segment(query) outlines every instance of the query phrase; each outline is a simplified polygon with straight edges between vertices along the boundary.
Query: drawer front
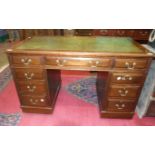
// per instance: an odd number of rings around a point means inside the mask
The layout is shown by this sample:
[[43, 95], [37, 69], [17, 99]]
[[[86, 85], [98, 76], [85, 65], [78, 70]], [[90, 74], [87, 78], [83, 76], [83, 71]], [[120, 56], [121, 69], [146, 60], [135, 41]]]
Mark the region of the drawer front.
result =
[[144, 75], [141, 73], [112, 73], [111, 81], [112, 83], [121, 84], [141, 84], [142, 83], [144, 79]]
[[27, 82], [23, 81], [19, 81], [17, 82], [18, 86], [19, 92], [24, 95], [28, 95], [27, 94], [31, 95], [35, 94], [40, 95], [44, 94], [46, 91], [46, 87], [45, 82], [39, 81]]
[[20, 99], [21, 97], [21, 101], [22, 105], [37, 106], [48, 106], [49, 103], [47, 97], [43, 96], [21, 96]]
[[114, 100], [110, 99], [109, 101], [108, 99], [108, 104], [107, 109], [108, 111], [117, 112], [130, 112], [134, 111], [135, 107], [135, 101], [133, 100]]
[[92, 30], [93, 29], [76, 29], [75, 31], [75, 35], [82, 36], [89, 36], [93, 35]]
[[132, 29], [130, 29], [126, 31], [126, 36], [131, 37], [133, 37], [134, 38], [136, 34], [136, 30]]
[[22, 55], [18, 56], [14, 55], [16, 56], [13, 55], [11, 61], [12, 59], [12, 64], [16, 66], [18, 66], [22, 67], [20, 66], [25, 67], [38, 65], [41, 65], [41, 57], [37, 56], [28, 56]]
[[116, 30], [115, 33], [116, 36], [126, 36], [127, 35], [127, 31], [125, 30]]
[[149, 37], [150, 31], [148, 30], [137, 30], [136, 33], [136, 37], [139, 38], [144, 38], [144, 39]]
[[20, 68], [16, 69], [18, 68], [14, 69], [13, 68], [13, 73], [14, 71], [15, 76], [17, 79], [26, 80], [43, 80], [44, 78], [44, 71], [45, 70], [36, 68], [34, 69]]
[[125, 68], [129, 70], [140, 69], [145, 69], [146, 68], [148, 64], [148, 60], [146, 59], [116, 59], [115, 62], [115, 68]]
[[139, 92], [140, 88], [140, 86], [122, 86], [112, 85], [110, 88], [109, 92], [109, 96], [111, 97], [115, 97], [128, 98], [136, 98]]
[[45, 60], [46, 65], [51, 65], [59, 67], [68, 66], [76, 66], [78, 67], [79, 66], [96, 68], [94, 67], [111, 67], [112, 63], [112, 60], [109, 58], [99, 59], [83, 58], [60, 58], [50, 57], [46, 57]]
[[93, 31], [94, 35], [107, 36], [112, 35], [113, 30], [112, 32], [112, 30], [104, 29], [97, 29]]

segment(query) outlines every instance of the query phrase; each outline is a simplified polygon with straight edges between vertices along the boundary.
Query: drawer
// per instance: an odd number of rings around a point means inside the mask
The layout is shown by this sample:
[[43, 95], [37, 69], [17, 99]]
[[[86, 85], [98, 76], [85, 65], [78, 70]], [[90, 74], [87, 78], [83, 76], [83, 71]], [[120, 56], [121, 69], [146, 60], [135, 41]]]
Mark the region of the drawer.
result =
[[21, 104], [23, 105], [36, 106], [48, 106], [49, 104], [49, 102], [46, 96], [20, 96], [21, 100]]
[[135, 101], [133, 100], [118, 100], [114, 99], [116, 100], [109, 99], [108, 102], [107, 109], [108, 111], [117, 112], [130, 112], [134, 111], [135, 107]]
[[131, 37], [133, 37], [134, 38], [136, 34], [136, 30], [132, 29], [128, 29], [127, 31], [126, 29], [126, 36]]
[[33, 56], [19, 55], [20, 56], [16, 55], [13, 55], [11, 60], [13, 65], [17, 66], [24, 67], [32, 66], [41, 65], [41, 57], [39, 56]]
[[139, 93], [140, 89], [140, 86], [125, 86], [113, 85], [110, 87], [109, 94], [107, 94], [111, 97], [118, 97], [121, 98], [119, 97], [124, 98], [136, 98]]
[[43, 80], [44, 78], [44, 70], [42, 69], [37, 68], [33, 69], [23, 68], [15, 68], [17, 69], [12, 69], [14, 73], [16, 78], [18, 79], [25, 80]]
[[75, 31], [75, 35], [80, 36], [92, 36], [93, 35], [92, 30], [93, 29], [76, 29]]
[[67, 66], [75, 66], [79, 67], [77, 66], [90, 67], [94, 68], [97, 67], [111, 67], [112, 63], [112, 60], [109, 58], [99, 59], [83, 58], [64, 58], [64, 57], [62, 58], [58, 57], [60, 58], [54, 57], [46, 57], [45, 60], [46, 65], [51, 65], [60, 67]]
[[125, 30], [115, 30], [115, 35], [118, 36], [126, 36], [127, 35], [127, 31]]
[[23, 81], [19, 81], [17, 82], [18, 86], [19, 92], [24, 95], [30, 94], [30, 95], [34, 94], [37, 95], [41, 95], [46, 93], [46, 83], [43, 81], [35, 81], [31, 82]]
[[144, 75], [141, 73], [112, 73], [111, 80], [112, 83], [121, 84], [141, 84], [142, 83], [144, 79]]
[[145, 69], [147, 67], [148, 63], [148, 59], [115, 59], [115, 66], [113, 67], [118, 68], [125, 68], [129, 70], [140, 69]]
[[94, 35], [105, 36], [112, 36], [113, 35], [113, 31], [115, 30], [103, 29], [97, 29], [93, 31]]
[[139, 38], [148, 38], [150, 33], [150, 31], [148, 30], [137, 30], [136, 33], [136, 37]]

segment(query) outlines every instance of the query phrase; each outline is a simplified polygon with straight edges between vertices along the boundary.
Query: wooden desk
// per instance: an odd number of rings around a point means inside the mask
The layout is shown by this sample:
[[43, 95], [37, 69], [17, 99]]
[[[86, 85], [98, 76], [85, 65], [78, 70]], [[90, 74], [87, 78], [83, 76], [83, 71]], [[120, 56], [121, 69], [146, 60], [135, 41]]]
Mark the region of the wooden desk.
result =
[[[123, 37], [49, 37], [45, 36], [43, 37], [36, 37], [26, 40], [7, 50], [9, 60], [21, 105], [21, 107], [24, 112], [40, 113], [50, 113], [53, 111], [56, 100], [61, 84], [61, 78], [60, 74], [61, 70], [70, 70], [93, 71], [97, 71], [97, 80], [96, 85], [101, 117], [126, 118], [130, 118], [133, 116], [136, 104], [139, 96], [151, 61], [153, 56], [151, 53], [130, 38]], [[103, 85], [106, 81], [106, 86]]]

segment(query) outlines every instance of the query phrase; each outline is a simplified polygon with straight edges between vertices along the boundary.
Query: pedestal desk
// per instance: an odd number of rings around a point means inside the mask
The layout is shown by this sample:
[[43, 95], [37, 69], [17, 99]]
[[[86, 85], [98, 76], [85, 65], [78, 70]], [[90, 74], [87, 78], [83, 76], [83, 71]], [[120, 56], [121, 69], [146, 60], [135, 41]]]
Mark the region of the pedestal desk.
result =
[[61, 84], [61, 70], [70, 70], [93, 71], [97, 71], [97, 78], [96, 85], [100, 116], [102, 117], [121, 118], [130, 118], [133, 116], [138, 99], [151, 61], [153, 56], [149, 51], [128, 37], [69, 37], [57, 36], [55, 37], [44, 36], [40, 37], [35, 37], [27, 39], [21, 42], [9, 49], [7, 49], [7, 52], [11, 68], [22, 109], [24, 112], [39, 113], [52, 113]]

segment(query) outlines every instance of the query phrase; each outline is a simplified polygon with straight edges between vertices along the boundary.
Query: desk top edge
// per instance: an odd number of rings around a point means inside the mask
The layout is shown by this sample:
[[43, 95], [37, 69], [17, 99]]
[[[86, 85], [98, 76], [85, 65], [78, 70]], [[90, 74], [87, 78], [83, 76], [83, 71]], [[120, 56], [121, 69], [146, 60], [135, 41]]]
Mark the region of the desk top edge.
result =
[[[145, 48], [135, 41], [129, 37], [94, 37], [96, 36], [91, 37], [85, 36], [87, 37], [79, 37], [75, 36], [71, 37], [57, 36], [50, 36], [52, 37], [46, 36], [43, 36], [39, 37], [34, 37], [25, 39], [25, 40], [15, 44], [11, 49], [6, 49], [7, 53], [19, 53], [24, 54], [28, 53], [37, 54], [43, 54], [41, 53], [48, 54], [57, 54], [55, 53], [63, 54], [67, 54], [67, 55], [72, 53], [73, 55], [80, 54], [86, 54], [88, 53], [94, 55], [135, 55], [152, 56], [152, 54]], [[53, 44], [52, 46], [50, 45], [53, 49], [47, 49], [46, 47], [46, 43], [48, 40], [53, 41], [53, 40], [58, 42], [55, 42], [60, 44], [57, 44], [61, 46], [61, 45], [58, 41], [62, 42], [63, 40], [63, 46], [58, 49], [59, 47], [58, 45], [55, 50], [53, 47], [56, 46]], [[74, 44], [73, 49], [75, 45], [78, 49], [73, 50], [69, 43], [67, 48], [65, 44], [66, 40], [70, 43], [71, 42], [72, 44], [72, 40]], [[39, 44], [38, 46], [40, 47], [44, 46], [46, 48], [34, 48], [31, 45], [31, 41], [35, 46], [38, 44]], [[80, 42], [83, 47], [84, 48], [82, 48], [77, 45], [76, 46], [76, 41]], [[106, 44], [103, 45], [104, 42], [107, 43], [111, 41], [114, 43], [112, 44], [111, 42], [109, 46]], [[133, 51], [131, 51], [127, 49], [131, 44]], [[127, 46], [121, 47], [121, 45], [122, 43], [122, 46], [124, 41], [125, 44], [125, 41]], [[113, 47], [119, 47], [119, 45], [121, 49], [119, 52], [119, 49], [114, 50], [115, 48]], [[40, 45], [39, 42], [36, 41], [38, 40], [42, 42], [42, 45]], [[32, 48], [23, 48], [26, 44], [26, 47], [30, 47], [31, 46]], [[127, 51], [123, 51], [123, 47], [125, 49], [126, 47]], [[123, 42], [121, 43], [118, 40], [123, 41]], [[134, 48], [136, 49], [134, 52]], [[111, 45], [112, 47], [112, 48], [110, 47]], [[96, 47], [97, 49], [97, 50], [95, 49]], [[102, 49], [99, 48], [101, 47]], [[112, 49], [107, 49], [110, 48]]]

